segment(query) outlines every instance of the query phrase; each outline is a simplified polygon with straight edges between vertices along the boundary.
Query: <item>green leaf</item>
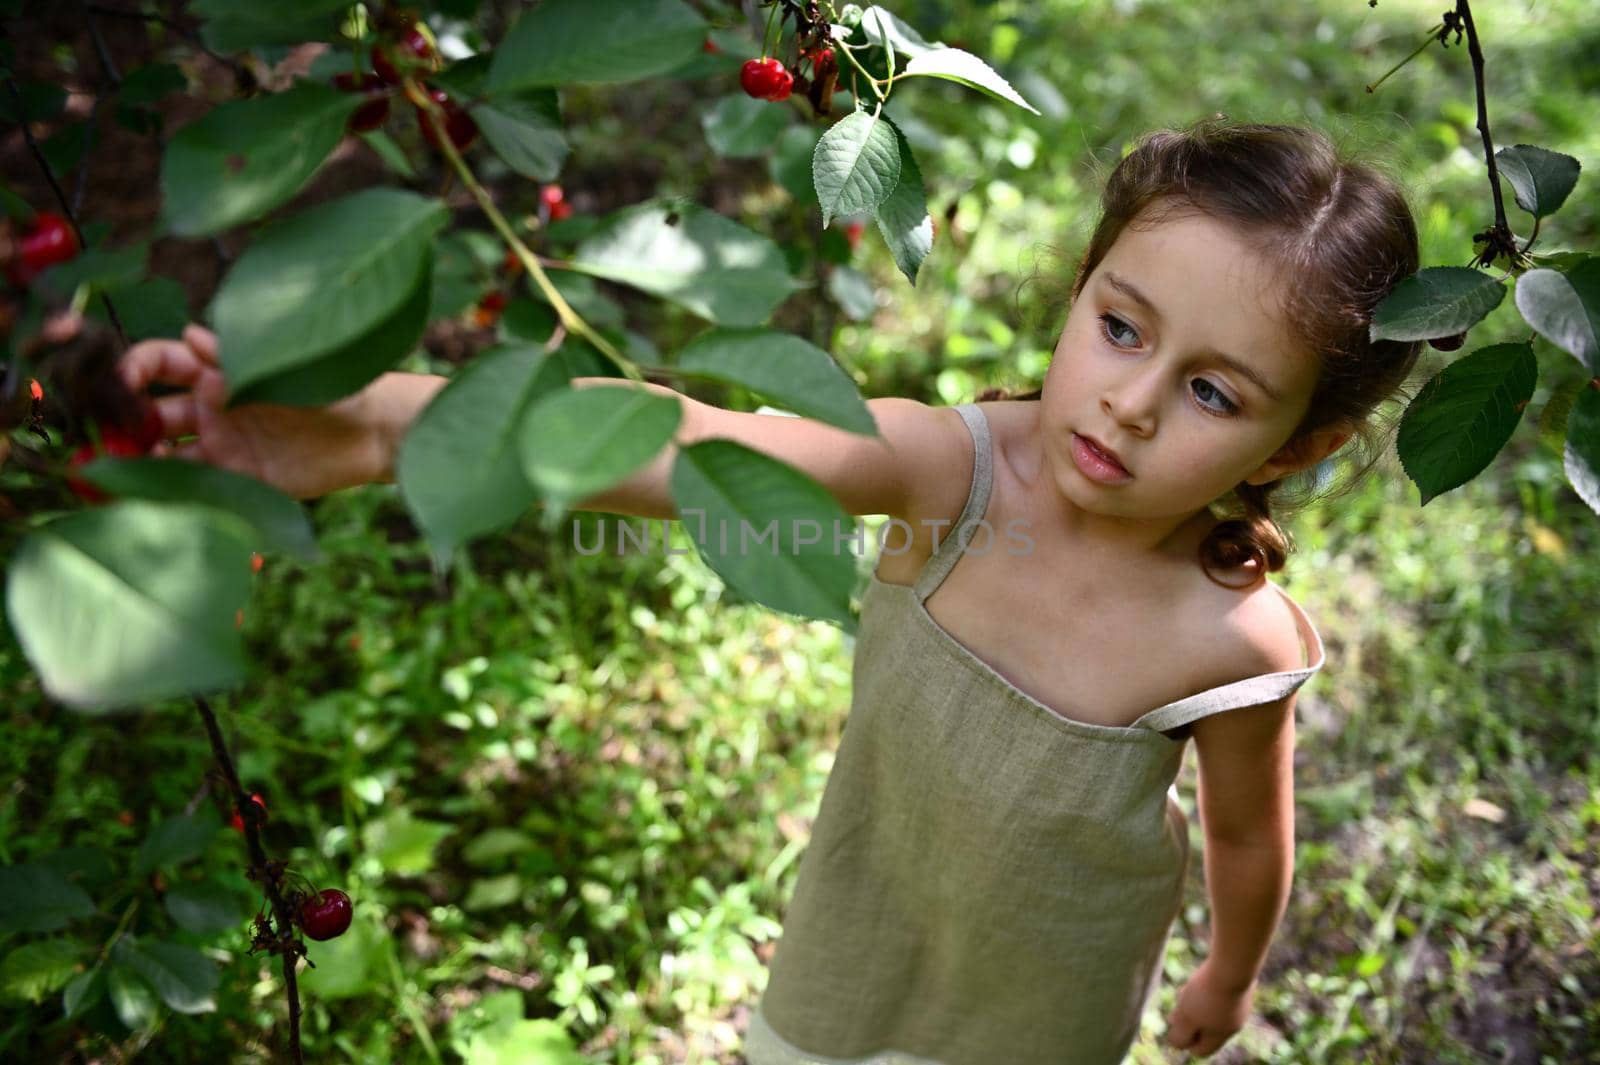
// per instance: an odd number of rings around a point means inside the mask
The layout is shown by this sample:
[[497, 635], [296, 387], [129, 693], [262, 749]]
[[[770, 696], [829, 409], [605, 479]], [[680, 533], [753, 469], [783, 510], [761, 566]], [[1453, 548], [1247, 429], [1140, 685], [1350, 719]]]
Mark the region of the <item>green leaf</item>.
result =
[[165, 908], [176, 924], [188, 931], [200, 934], [210, 934], [236, 927], [247, 919], [248, 913], [238, 896], [229, 888], [213, 879], [196, 883], [179, 883], [170, 887], [163, 900]]
[[798, 202], [803, 204], [815, 201], [816, 197], [812, 174], [812, 160], [821, 132], [810, 126], [788, 124], [778, 139], [776, 149], [769, 160], [769, 173], [773, 180], [784, 188]]
[[630, 82], [660, 74], [675, 67], [699, 51], [707, 28], [698, 15], [680, 0], [548, 0], [520, 17], [495, 52], [486, 83], [491, 94], [534, 87]]
[[769, 101], [754, 99], [741, 93], [723, 96], [701, 118], [701, 125], [708, 143], [717, 155], [726, 158], [744, 158], [760, 155], [767, 151], [790, 125], [787, 109], [775, 106]]
[[1562, 274], [1550, 269], [1533, 269], [1517, 279], [1514, 299], [1519, 312], [1533, 329], [1557, 347], [1573, 355], [1587, 368], [1590, 375], [1600, 375], [1600, 287], [1600, 257], [1588, 257]]
[[[549, 271], [548, 278], [556, 290], [574, 311], [596, 328], [621, 327], [625, 320], [621, 307], [601, 290], [593, 278], [570, 270]], [[542, 289], [530, 282], [527, 286], [534, 297], [542, 302], [546, 298]]]
[[474, 879], [462, 904], [462, 909], [472, 912], [490, 909], [511, 904], [519, 900], [523, 893], [523, 884], [520, 876], [514, 872], [497, 876]]
[[518, 173], [539, 181], [553, 181], [559, 174], [569, 152], [569, 146], [563, 134], [556, 97], [552, 90], [519, 95], [498, 95], [474, 104], [468, 109], [492, 149]]
[[93, 915], [96, 911], [93, 902], [83, 890], [59, 872], [40, 863], [22, 863], [0, 867], [0, 930], [11, 932], [40, 932], [51, 931], [64, 927], [72, 920]]
[[349, 4], [349, 0], [277, 0], [273, 3], [241, 3], [237, 0], [195, 0], [189, 7], [189, 12], [206, 19], [201, 28], [202, 39], [208, 47], [221, 52], [232, 52], [265, 45], [288, 44], [332, 38], [338, 27], [338, 17]]
[[[850, 548], [856, 524], [826, 488], [796, 468], [730, 440], [710, 439], [681, 449], [672, 471], [671, 490], [683, 524], [703, 560], [740, 595], [773, 608], [803, 616], [852, 623], [848, 600], [855, 584], [856, 562]], [[841, 547], [833, 549], [836, 531]]]
[[532, 347], [514, 346], [490, 350], [458, 370], [415, 421], [402, 441], [397, 464], [397, 476], [403, 500], [430, 543], [436, 566], [443, 570], [456, 548], [475, 537], [508, 526], [537, 499], [523, 474], [518, 448], [520, 420], [534, 400], [567, 381], [559, 364]]
[[475, 867], [486, 867], [505, 857], [535, 849], [535, 841], [525, 833], [515, 829], [500, 827], [487, 830], [476, 837], [462, 849], [462, 858]]
[[452, 825], [416, 818], [406, 809], [396, 809], [379, 819], [368, 823], [363, 830], [363, 840], [366, 848], [389, 874], [401, 876], [415, 876], [429, 871], [434, 865], [434, 851], [439, 843], [453, 833]]
[[1575, 491], [1596, 514], [1600, 514], [1600, 391], [1585, 386], [1580, 392], [1567, 419], [1567, 439], [1563, 457], [1564, 470]]
[[0, 960], [0, 995], [10, 999], [27, 1001], [36, 1004], [63, 987], [72, 979], [79, 960], [87, 954], [86, 944], [70, 939], [49, 939], [20, 945]]
[[114, 961], [106, 970], [107, 988], [117, 1016], [128, 1029], [135, 1031], [143, 1030], [153, 1025], [159, 1009], [154, 993], [147, 982], [134, 970]]
[[895, 132], [887, 121], [863, 111], [857, 111], [830, 127], [819, 140], [813, 156], [813, 181], [823, 212], [823, 226], [828, 225], [835, 214], [853, 214], [873, 212], [893, 191], [900, 177], [900, 155]]
[[118, 86], [119, 102], [126, 106], [141, 107], [156, 104], [170, 94], [185, 90], [188, 82], [181, 68], [171, 63], [150, 63], [126, 73]]
[[177, 1012], [188, 1014], [211, 1012], [216, 1009], [215, 993], [220, 981], [219, 969], [211, 960], [193, 948], [166, 942], [133, 942], [129, 936], [118, 941], [119, 963], [133, 970], [149, 982], [166, 1005]]
[[942, 43], [926, 41], [916, 30], [885, 8], [874, 5], [865, 9], [860, 22], [860, 28], [870, 43], [880, 47], [887, 41], [901, 54], [914, 56], [946, 48]]
[[362, 98], [314, 83], [300, 83], [282, 92], [248, 99], [223, 102], [179, 131], [168, 144], [162, 158], [163, 226], [177, 236], [198, 236], [212, 234], [257, 217], [288, 200], [322, 164], [343, 137], [346, 121]]
[[196, 503], [219, 508], [240, 518], [253, 529], [252, 549], [293, 555], [307, 562], [317, 561], [321, 554], [305, 511], [299, 503], [262, 481], [204, 463], [173, 458], [117, 458], [102, 456], [82, 466], [79, 475], [114, 496], [147, 500]]
[[250, 535], [237, 519], [208, 507], [123, 501], [68, 514], [34, 530], [22, 541], [9, 567], [7, 610], [14, 631], [49, 695], [79, 710], [104, 710], [232, 686], [245, 678], [245, 662], [234, 616], [249, 597]]
[[135, 863], [135, 871], [142, 876], [159, 868], [174, 866], [202, 856], [221, 825], [214, 811], [205, 808], [192, 815], [179, 815], [155, 824], [142, 844]]
[[64, 1019], [71, 1020], [79, 1016], [91, 1006], [95, 1004], [106, 991], [105, 968], [97, 963], [94, 967], [72, 978], [65, 986], [62, 999]]
[[829, 295], [851, 321], [864, 321], [870, 319], [876, 310], [876, 291], [870, 279], [859, 271], [843, 265], [838, 265], [829, 271], [827, 289]]
[[[114, 303], [129, 338], [134, 341], [155, 337], [171, 337], [180, 335], [183, 328], [193, 317], [189, 314], [187, 293], [178, 281], [165, 277], [152, 277], [126, 287], [118, 288], [113, 294]], [[92, 300], [89, 305], [90, 313], [103, 321], [106, 317], [102, 301]]]
[[1495, 154], [1499, 171], [1512, 185], [1517, 204], [1536, 218], [1550, 215], [1564, 203], [1575, 185], [1581, 169], [1579, 161], [1571, 156], [1530, 145], [1520, 144], [1498, 150]]
[[431, 242], [448, 217], [442, 202], [393, 188], [372, 188], [309, 209], [267, 230], [248, 248], [224, 281], [213, 306], [224, 373], [232, 389], [231, 404], [258, 401], [322, 405], [356, 391], [410, 352], [425, 325], [431, 265]]
[[622, 210], [606, 220], [606, 226], [580, 243], [571, 265], [575, 270], [636, 287], [678, 304], [707, 319], [724, 325], [757, 325], [798, 287], [790, 276], [784, 255], [769, 239], [694, 203], [667, 204], [648, 202]]
[[473, 1034], [462, 1052], [465, 1065], [592, 1065], [591, 1059], [578, 1051], [571, 1037], [557, 1021], [548, 1019], [528, 1020], [523, 1019], [506, 1026], [498, 1026]]
[[877, 435], [877, 426], [853, 381], [826, 352], [793, 334], [763, 329], [714, 330], [697, 337], [679, 354], [678, 367], [682, 373], [746, 388], [769, 400], [772, 404], [859, 434]]
[[1374, 311], [1369, 331], [1370, 340], [1415, 341], [1454, 336], [1465, 332], [1495, 309], [1504, 298], [1507, 289], [1490, 275], [1465, 267], [1431, 267], [1401, 281]]
[[1038, 110], [1024, 99], [1005, 79], [978, 57], [960, 49], [942, 48], [925, 52], [912, 57], [905, 66], [902, 76], [929, 76], [953, 81], [1014, 104], [1034, 114], [1039, 114]]
[[920, 266], [931, 250], [933, 238], [932, 222], [927, 209], [923, 180], [909, 142], [897, 126], [890, 122], [895, 135], [900, 164], [900, 176], [895, 188], [876, 210], [877, 225], [897, 265], [914, 286]]
[[601, 492], [646, 465], [671, 439], [682, 418], [682, 402], [638, 387], [595, 386], [554, 390], [541, 398], [523, 416], [520, 434], [520, 452], [524, 473], [542, 497], [562, 507]]
[[1404, 470], [1421, 491], [1421, 504], [1472, 479], [1489, 465], [1510, 437], [1537, 382], [1537, 362], [1528, 343], [1507, 343], [1481, 348], [1452, 362], [1424, 386], [1402, 416], [1396, 446]]
[[343, 935], [328, 941], [308, 944], [316, 968], [303, 971], [299, 976], [302, 991], [316, 1000], [344, 999], [364, 994], [376, 988], [389, 986], [387, 978], [379, 973], [378, 966], [391, 948], [386, 933], [380, 931], [358, 908], [351, 926]]

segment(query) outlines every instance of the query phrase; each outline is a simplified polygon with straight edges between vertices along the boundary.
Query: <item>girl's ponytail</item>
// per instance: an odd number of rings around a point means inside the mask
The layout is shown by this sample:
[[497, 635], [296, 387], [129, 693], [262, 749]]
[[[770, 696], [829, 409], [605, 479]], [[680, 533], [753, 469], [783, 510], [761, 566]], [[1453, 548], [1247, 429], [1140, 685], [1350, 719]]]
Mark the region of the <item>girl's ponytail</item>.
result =
[[1283, 482], [1279, 479], [1260, 485], [1243, 482], [1236, 486], [1234, 493], [1242, 506], [1243, 516], [1226, 518], [1212, 528], [1200, 545], [1199, 551], [1201, 566], [1212, 580], [1228, 586], [1236, 586], [1218, 579], [1213, 570], [1238, 572], [1240, 568], [1253, 563], [1245, 587], [1267, 574], [1284, 569], [1289, 551], [1289, 542], [1283, 530], [1274, 519], [1271, 512], [1271, 494]]

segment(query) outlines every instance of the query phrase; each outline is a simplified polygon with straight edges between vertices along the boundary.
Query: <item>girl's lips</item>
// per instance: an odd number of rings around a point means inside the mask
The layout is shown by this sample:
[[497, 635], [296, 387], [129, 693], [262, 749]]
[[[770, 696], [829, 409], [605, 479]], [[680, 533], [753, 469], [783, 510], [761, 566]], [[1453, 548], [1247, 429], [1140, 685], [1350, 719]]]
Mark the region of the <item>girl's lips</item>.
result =
[[1097, 444], [1076, 433], [1072, 433], [1072, 450], [1074, 458], [1081, 471], [1090, 478], [1105, 483], [1117, 483], [1132, 480], [1132, 475], [1118, 463], [1101, 450]]

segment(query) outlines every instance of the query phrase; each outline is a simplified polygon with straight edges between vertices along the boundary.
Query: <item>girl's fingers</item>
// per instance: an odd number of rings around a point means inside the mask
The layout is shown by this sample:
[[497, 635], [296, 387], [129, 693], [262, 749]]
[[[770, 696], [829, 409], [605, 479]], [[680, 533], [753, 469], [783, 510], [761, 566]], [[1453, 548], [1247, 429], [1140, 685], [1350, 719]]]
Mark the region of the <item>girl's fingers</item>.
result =
[[193, 351], [198, 356], [214, 367], [218, 365], [218, 349], [217, 338], [213, 332], [200, 325], [192, 323], [184, 328], [183, 340]]
[[191, 393], [158, 397], [153, 400], [161, 419], [163, 436], [169, 439], [192, 435], [198, 432], [198, 420], [197, 407]]
[[182, 342], [168, 339], [143, 341], [130, 347], [117, 363], [118, 373], [131, 392], [141, 395], [152, 382], [181, 387], [192, 386], [207, 367], [191, 348]]

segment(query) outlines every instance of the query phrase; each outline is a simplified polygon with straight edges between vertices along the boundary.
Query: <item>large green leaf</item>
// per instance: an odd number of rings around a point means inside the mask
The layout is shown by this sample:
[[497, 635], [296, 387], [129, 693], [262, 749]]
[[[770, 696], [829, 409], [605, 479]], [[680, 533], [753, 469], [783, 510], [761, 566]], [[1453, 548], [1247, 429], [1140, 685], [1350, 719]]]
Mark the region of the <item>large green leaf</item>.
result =
[[562, 130], [555, 92], [543, 90], [529, 93], [496, 95], [474, 104], [469, 109], [490, 147], [518, 173], [539, 181], [552, 181], [557, 177], [568, 154], [569, 147]]
[[203, 18], [201, 33], [206, 46], [226, 53], [266, 45], [288, 44], [329, 38], [337, 31], [339, 14], [350, 5], [350, 0], [276, 0], [272, 3], [242, 3], [238, 0], [194, 0], [188, 11]]
[[299, 503], [262, 481], [207, 464], [172, 458], [122, 458], [100, 457], [85, 465], [78, 474], [110, 494], [123, 498], [201, 503], [225, 510], [244, 520], [256, 534], [254, 549], [290, 554], [307, 561], [316, 561], [321, 555], [305, 511]]
[[762, 323], [783, 300], [799, 286], [792, 279], [782, 252], [772, 241], [712, 211], [692, 203], [669, 204], [649, 202], [627, 208], [608, 219], [606, 227], [582, 241], [571, 263], [576, 270], [636, 287], [669, 300], [721, 325], [754, 325]]
[[248, 910], [243, 906], [240, 898], [229, 888], [213, 879], [197, 883], [178, 883], [169, 889], [163, 900], [167, 912], [178, 925], [188, 931], [203, 935], [218, 932], [241, 925], [248, 916]]
[[77, 709], [112, 709], [235, 685], [245, 677], [245, 661], [233, 617], [249, 597], [250, 534], [238, 519], [209, 507], [124, 501], [65, 515], [36, 529], [21, 542], [8, 570], [7, 611], [14, 631], [48, 694]]
[[1416, 341], [1455, 336], [1464, 333], [1497, 307], [1506, 294], [1505, 286], [1490, 275], [1465, 267], [1431, 267], [1401, 281], [1374, 311], [1369, 330], [1371, 340]]
[[546, 394], [527, 411], [521, 424], [520, 451], [524, 473], [543, 498], [561, 507], [579, 501], [622, 481], [649, 462], [670, 441], [682, 418], [682, 402], [639, 387], [601, 385], [581, 388], [562, 388]]
[[494, 1027], [473, 1034], [462, 1049], [464, 1065], [591, 1065], [592, 1059], [579, 1052], [571, 1036], [557, 1020], [545, 1019], [519, 1019], [508, 1025]]
[[49, 939], [20, 945], [8, 953], [0, 963], [0, 997], [37, 1003], [66, 985], [71, 979], [79, 961], [87, 952], [85, 944], [69, 939]]
[[523, 414], [537, 397], [565, 383], [566, 377], [559, 363], [532, 347], [508, 346], [483, 353], [458, 371], [422, 412], [402, 441], [396, 468], [401, 495], [429, 542], [437, 566], [442, 569], [459, 546], [480, 535], [505, 527], [528, 509], [537, 496], [523, 474], [519, 453], [519, 428]]
[[93, 915], [96, 910], [91, 899], [81, 888], [56, 870], [38, 862], [0, 866], [0, 932], [32, 932], [51, 931], [64, 927], [72, 920]]
[[123, 1024], [131, 1030], [138, 1031], [150, 1027], [158, 1016], [159, 1008], [155, 994], [148, 983], [135, 969], [114, 960], [106, 970], [107, 987], [115, 1012]]
[[269, 229], [251, 245], [226, 278], [213, 306], [224, 371], [232, 390], [231, 402], [325, 403], [354, 392], [410, 351], [425, 324], [430, 276], [430, 244], [448, 217], [442, 202], [398, 189], [374, 187], [312, 208]]
[[361, 101], [359, 95], [339, 92], [332, 87], [306, 82], [280, 92], [249, 99], [224, 102], [180, 130], [168, 144], [162, 158], [163, 225], [173, 233], [185, 237], [210, 234], [252, 219], [288, 200], [320, 166], [342, 139], [347, 117]]
[[65, 1019], [74, 1019], [96, 1003], [104, 995], [106, 988], [106, 973], [103, 964], [98, 964], [72, 978], [65, 986], [62, 997], [63, 1015]]
[[942, 43], [926, 41], [917, 30], [883, 7], [875, 5], [865, 8], [860, 23], [860, 28], [869, 42], [882, 48], [886, 41], [898, 52], [908, 56], [915, 56], [946, 47]]
[[813, 181], [823, 212], [823, 226], [828, 225], [833, 216], [873, 212], [893, 192], [900, 175], [900, 154], [895, 132], [886, 120], [864, 111], [856, 111], [831, 127], [819, 139], [813, 155]]
[[978, 57], [960, 49], [942, 48], [924, 52], [908, 59], [902, 76], [928, 76], [954, 81], [1017, 105], [1034, 114], [1039, 114], [1038, 110], [1026, 100], [999, 74]]
[[680, 0], [548, 0], [521, 16], [496, 50], [486, 83], [491, 94], [532, 87], [629, 82], [657, 75], [675, 67], [699, 52], [707, 27], [697, 14]]
[[1585, 386], [1580, 392], [1567, 419], [1567, 439], [1563, 457], [1564, 470], [1575, 492], [1600, 516], [1600, 391]]
[[826, 488], [794, 467], [729, 439], [710, 439], [681, 449], [671, 475], [671, 491], [683, 525], [702, 558], [739, 594], [773, 608], [808, 617], [834, 620], [854, 628], [848, 601], [855, 582], [856, 564], [853, 553], [855, 522]]
[[760, 155], [773, 147], [781, 135], [790, 125], [788, 109], [775, 106], [769, 101], [755, 99], [740, 93], [722, 96], [702, 117], [701, 124], [707, 141], [717, 155], [726, 158], [742, 158]]
[[859, 434], [876, 435], [878, 428], [852, 380], [826, 352], [794, 334], [764, 329], [714, 330], [698, 337], [681, 351], [677, 368], [687, 374], [743, 387], [761, 395], [775, 405]]
[[1506, 343], [1482, 348], [1455, 360], [1425, 385], [1404, 413], [1397, 438], [1397, 450], [1404, 469], [1421, 491], [1421, 504], [1472, 479], [1488, 465], [1511, 437], [1537, 381], [1537, 363], [1527, 343]]
[[914, 286], [920, 266], [931, 250], [933, 237], [932, 222], [927, 209], [926, 196], [922, 177], [908, 141], [897, 126], [885, 119], [894, 133], [900, 162], [900, 176], [894, 189], [876, 210], [878, 227], [897, 265]]
[[364, 916], [359, 906], [350, 928], [341, 936], [325, 942], [308, 944], [316, 967], [300, 973], [301, 990], [316, 1000], [342, 999], [360, 995], [376, 988], [391, 986], [387, 974], [379, 972], [378, 967], [392, 947], [387, 934]]
[[147, 835], [140, 848], [135, 864], [135, 871], [142, 875], [160, 868], [177, 865], [203, 855], [220, 827], [216, 812], [206, 807], [191, 815], [179, 815], [155, 824]]
[[440, 842], [451, 835], [454, 830], [450, 824], [415, 817], [405, 808], [396, 808], [378, 819], [367, 823], [362, 835], [365, 848], [389, 875], [414, 876], [427, 872], [433, 867], [435, 850]]
[[1576, 357], [1592, 375], [1600, 374], [1600, 311], [1600, 257], [1589, 257], [1564, 272], [1547, 269], [1530, 270], [1517, 279], [1514, 300], [1519, 311], [1532, 328], [1551, 343]]
[[166, 1005], [177, 1012], [191, 1014], [210, 1012], [216, 1010], [215, 993], [220, 981], [219, 969], [211, 960], [193, 948], [173, 943], [157, 941], [135, 941], [126, 936], [118, 940], [116, 957], [119, 964], [133, 970], [149, 982]]
[[1500, 173], [1511, 183], [1517, 204], [1536, 217], [1544, 217], [1554, 212], [1563, 204], [1576, 184], [1580, 171], [1580, 163], [1574, 157], [1535, 146], [1521, 144], [1498, 150], [1495, 154]]

